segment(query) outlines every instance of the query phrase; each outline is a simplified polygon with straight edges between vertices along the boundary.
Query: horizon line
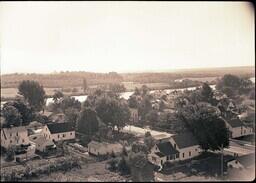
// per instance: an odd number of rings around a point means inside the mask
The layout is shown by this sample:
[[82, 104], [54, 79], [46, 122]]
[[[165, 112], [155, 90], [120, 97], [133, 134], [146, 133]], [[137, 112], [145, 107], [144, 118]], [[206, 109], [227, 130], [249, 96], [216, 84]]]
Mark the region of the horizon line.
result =
[[40, 72], [10, 72], [2, 74], [2, 72], [0, 72], [1, 77], [3, 75], [21, 74], [43, 74], [41, 75], [48, 74], [58, 74], [68, 72], [81, 72], [94, 73], [105, 74], [113, 72], [115, 72], [119, 74], [128, 74], [145, 73], [169, 73], [185, 71], [193, 70], [206, 69], [204, 70], [213, 69], [217, 69], [234, 68], [239, 68], [252, 67], [254, 71], [255, 65], [248, 65], [244, 66], [237, 66], [211, 67], [199, 67], [185, 68], [167, 69], [150, 70], [138, 71], [120, 71], [118, 72], [113, 70], [111, 71], [100, 72], [81, 70], [74, 70], [58, 71]]

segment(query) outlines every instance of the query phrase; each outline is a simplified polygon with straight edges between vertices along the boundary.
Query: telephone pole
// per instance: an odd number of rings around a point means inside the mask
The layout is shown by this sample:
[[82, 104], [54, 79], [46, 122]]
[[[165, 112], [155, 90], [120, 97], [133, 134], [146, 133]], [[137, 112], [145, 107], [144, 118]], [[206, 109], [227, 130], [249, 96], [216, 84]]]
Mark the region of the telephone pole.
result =
[[221, 176], [223, 180], [223, 143], [221, 146]]

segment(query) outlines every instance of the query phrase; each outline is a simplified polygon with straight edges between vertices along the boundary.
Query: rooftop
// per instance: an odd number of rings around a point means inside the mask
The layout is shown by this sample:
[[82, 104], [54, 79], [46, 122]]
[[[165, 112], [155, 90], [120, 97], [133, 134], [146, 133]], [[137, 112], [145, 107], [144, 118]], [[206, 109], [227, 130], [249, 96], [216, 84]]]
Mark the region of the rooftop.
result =
[[151, 136], [155, 139], [158, 140], [162, 139], [169, 138], [175, 134], [171, 134], [166, 132], [161, 132], [145, 128], [142, 128], [131, 125], [128, 125], [124, 127], [121, 131], [128, 133], [134, 134], [135, 135], [139, 137], [144, 137], [144, 136], [146, 132], [150, 132]]
[[58, 133], [62, 133], [65, 132], [74, 131], [75, 130], [72, 123], [51, 123], [47, 124], [47, 125], [49, 129], [52, 134]]
[[172, 145], [170, 142], [164, 142], [160, 143], [156, 144], [156, 145], [161, 153], [162, 155], [163, 157], [163, 155], [166, 156], [175, 154], [179, 153]]
[[193, 146], [196, 145], [198, 145], [198, 142], [192, 133], [188, 132], [180, 134], [178, 134], [173, 136], [172, 138], [173, 138], [177, 145], [180, 149]]
[[227, 121], [231, 126], [232, 128], [239, 127], [243, 126], [243, 122], [239, 119], [237, 118], [233, 118], [235, 119], [227, 120]]

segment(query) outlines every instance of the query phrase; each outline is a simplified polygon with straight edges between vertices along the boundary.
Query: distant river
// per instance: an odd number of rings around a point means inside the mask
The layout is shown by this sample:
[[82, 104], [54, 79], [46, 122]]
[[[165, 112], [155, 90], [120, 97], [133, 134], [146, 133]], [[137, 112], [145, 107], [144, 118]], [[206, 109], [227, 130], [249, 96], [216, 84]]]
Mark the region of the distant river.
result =
[[[163, 90], [167, 92], [165, 93], [169, 93], [175, 91], [193, 90], [197, 89], [195, 88], [197, 87], [188, 87], [188, 88], [172, 89], [167, 89]], [[120, 97], [126, 99], [126, 100], [130, 98], [129, 97], [134, 93], [134, 91], [130, 91], [128, 92], [124, 92], [120, 93]], [[77, 100], [81, 102], [84, 102], [87, 98], [88, 95], [84, 95], [80, 96], [70, 96], [73, 97]], [[50, 105], [48, 104], [53, 102], [53, 98], [48, 98], [46, 101], [46, 105]], [[214, 91], [215, 89], [215, 85], [210, 85], [210, 86]], [[151, 90], [150, 93], [154, 93], [156, 91], [160, 91], [158, 90]]]

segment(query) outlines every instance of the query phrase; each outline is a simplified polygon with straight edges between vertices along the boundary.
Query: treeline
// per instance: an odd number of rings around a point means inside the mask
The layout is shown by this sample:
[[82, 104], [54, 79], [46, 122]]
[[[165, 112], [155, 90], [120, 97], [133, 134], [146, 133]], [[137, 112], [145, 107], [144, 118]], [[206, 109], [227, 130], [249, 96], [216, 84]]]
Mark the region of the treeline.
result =
[[123, 81], [123, 77], [115, 72], [103, 73], [80, 72], [60, 72], [62, 73], [50, 74], [10, 74], [2, 75], [1, 78], [1, 87], [4, 88], [17, 88], [18, 85], [24, 80], [32, 80], [37, 81], [42, 85], [45, 87], [50, 88], [75, 87], [79, 87], [83, 86], [84, 81], [85, 77], [88, 85], [97, 85], [113, 83], [119, 83]]
[[243, 77], [253, 77], [255, 74], [255, 68], [253, 67], [231, 67], [229, 68], [216, 68], [202, 69], [198, 69], [182, 70], [174, 72], [148, 73], [132, 73], [122, 74], [123, 79], [127, 82], [151, 83], [170, 83], [171, 80], [179, 79], [184, 78], [194, 78], [215, 77], [221, 77], [228, 73], [235, 75], [237, 75]]
[[188, 78], [193, 78], [216, 77], [221, 77], [228, 73], [239, 76], [244, 77], [252, 77], [255, 75], [255, 71], [254, 67], [233, 67], [231, 68], [222, 68], [200, 69], [182, 70], [174, 72], [148, 73], [118, 73], [114, 72], [104, 73], [98, 73], [78, 71], [79, 72], [64, 72], [49, 74], [17, 74], [19, 73], [1, 75], [1, 88], [15, 88], [24, 80], [34, 80], [39, 82], [43, 86], [48, 88], [79, 87], [83, 86], [84, 77], [87, 81], [88, 86], [95, 85], [102, 85], [112, 83], [128, 82], [147, 83], [169, 83], [177, 79]]

